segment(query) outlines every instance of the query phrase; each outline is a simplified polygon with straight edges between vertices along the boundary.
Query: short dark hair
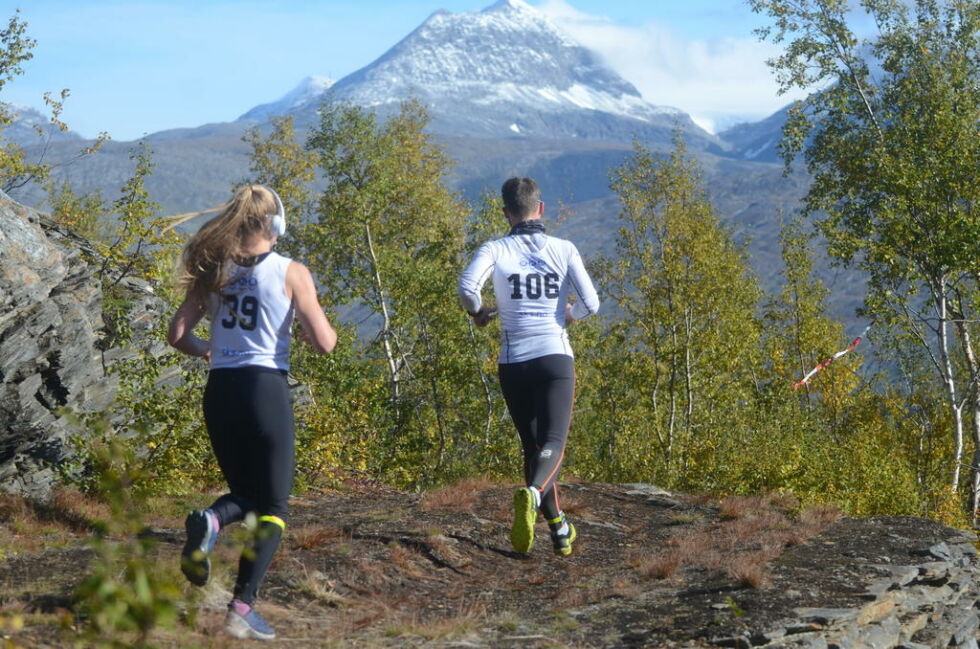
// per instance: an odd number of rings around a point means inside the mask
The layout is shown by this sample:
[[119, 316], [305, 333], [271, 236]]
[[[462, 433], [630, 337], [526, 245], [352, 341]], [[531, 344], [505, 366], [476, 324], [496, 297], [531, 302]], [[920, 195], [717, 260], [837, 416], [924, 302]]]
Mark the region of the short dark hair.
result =
[[504, 182], [501, 189], [501, 193], [505, 210], [514, 218], [525, 218], [531, 215], [536, 209], [541, 197], [540, 190], [533, 179], [524, 177], [512, 177]]

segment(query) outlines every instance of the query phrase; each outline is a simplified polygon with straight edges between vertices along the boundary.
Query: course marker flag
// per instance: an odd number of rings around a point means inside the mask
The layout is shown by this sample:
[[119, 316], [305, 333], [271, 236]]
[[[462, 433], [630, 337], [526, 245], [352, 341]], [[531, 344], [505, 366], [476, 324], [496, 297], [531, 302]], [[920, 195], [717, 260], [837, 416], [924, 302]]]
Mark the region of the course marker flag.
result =
[[844, 349], [836, 353], [831, 357], [822, 362], [815, 367], [800, 380], [794, 384], [793, 389], [795, 390], [804, 385], [816, 374], [821, 370], [830, 365], [833, 361], [851, 351], [861, 343], [863, 338], [871, 327], [876, 323], [873, 319], [856, 338]]

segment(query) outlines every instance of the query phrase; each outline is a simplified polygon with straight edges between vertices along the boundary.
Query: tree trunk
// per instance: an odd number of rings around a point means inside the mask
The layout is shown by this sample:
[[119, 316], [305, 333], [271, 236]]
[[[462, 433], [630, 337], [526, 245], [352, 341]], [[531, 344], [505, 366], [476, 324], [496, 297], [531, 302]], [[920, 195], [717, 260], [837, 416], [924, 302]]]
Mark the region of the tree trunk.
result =
[[936, 330], [940, 364], [939, 369], [954, 423], [954, 447], [953, 468], [951, 476], [951, 489], [953, 493], [957, 493], [961, 475], [961, 467], [964, 448], [964, 436], [962, 416], [963, 409], [959, 401], [952, 360], [949, 349], [949, 306], [945, 278], [938, 278], [932, 285], [934, 302], [939, 318], [939, 322]]
[[391, 342], [391, 319], [385, 299], [378, 261], [374, 247], [370, 224], [365, 222], [365, 236], [372, 267], [374, 282], [374, 286], [379, 308], [383, 319], [383, 327], [380, 333], [382, 342], [389, 371], [389, 378], [392, 404], [397, 407], [400, 400], [400, 371]]
[[967, 364], [970, 380], [966, 402], [971, 407], [971, 436], [973, 444], [973, 455], [971, 465], [971, 479], [970, 508], [971, 526], [976, 528], [978, 507], [980, 507], [980, 388], [980, 369], [975, 351], [973, 347], [971, 331], [961, 304], [955, 316], [956, 326], [960, 334], [961, 345]]

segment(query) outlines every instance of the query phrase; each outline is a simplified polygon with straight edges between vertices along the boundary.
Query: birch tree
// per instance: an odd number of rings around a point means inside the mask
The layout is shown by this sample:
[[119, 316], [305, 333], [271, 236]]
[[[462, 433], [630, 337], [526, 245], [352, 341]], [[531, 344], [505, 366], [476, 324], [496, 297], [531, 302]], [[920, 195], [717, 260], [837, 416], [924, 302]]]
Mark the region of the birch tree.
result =
[[327, 184], [311, 221], [296, 228], [301, 258], [308, 262], [334, 304], [347, 304], [350, 318], [357, 319], [367, 357], [381, 369], [385, 390], [376, 396], [383, 405], [376, 427], [380, 438], [375, 446], [377, 471], [393, 482], [403, 484], [427, 484], [491, 465], [497, 437], [488, 426], [488, 399], [495, 398], [480, 362], [474, 356], [469, 322], [455, 298], [456, 278], [463, 265], [469, 207], [443, 183], [451, 161], [424, 131], [428, 117], [417, 102], [405, 102], [399, 114], [381, 123], [373, 113], [358, 107], [324, 104], [320, 124], [310, 135], [307, 146], [314, 153]]
[[[649, 459], [664, 466], [652, 476], [674, 485], [701, 461], [710, 461], [719, 435], [731, 435], [726, 425], [741, 402], [754, 390], [751, 378], [759, 347], [759, 324], [754, 312], [760, 293], [754, 278], [748, 272], [745, 256], [715, 214], [702, 186], [700, 169], [677, 136], [674, 150], [663, 160], [638, 143], [627, 162], [614, 172], [612, 185], [623, 205], [617, 242], [617, 257], [603, 273], [603, 290], [625, 311], [622, 325], [608, 337], [617, 340], [617, 375], [627, 377], [631, 388], [639, 393], [631, 412], [646, 411], [645, 433], [653, 445], [635, 439], [628, 447], [646, 447]], [[611, 442], [610, 449], [624, 444]]]
[[[974, 0], [861, 0], [860, 6], [876, 29], [871, 36], [860, 38], [850, 26], [849, 2], [842, 0], [749, 0], [754, 10], [770, 18], [773, 26], [759, 31], [760, 36], [785, 45], [785, 51], [770, 63], [783, 90], [802, 88], [812, 91], [808, 98], [794, 106], [784, 132], [783, 153], [788, 163], [801, 153], [814, 180], [804, 202], [804, 213], [817, 219], [833, 257], [845, 264], [858, 266], [868, 273], [867, 313], [899, 336], [912, 341], [933, 369], [933, 378], [942, 389], [950, 415], [953, 452], [948, 464], [949, 486], [954, 491], [968, 483], [973, 516], [980, 502], [980, 365], [975, 344], [980, 263], [976, 243], [980, 238], [980, 185], [976, 181], [980, 155], [980, 6]], [[973, 458], [967, 462], [968, 442], [973, 446]], [[963, 467], [971, 467], [968, 481], [962, 476]]]

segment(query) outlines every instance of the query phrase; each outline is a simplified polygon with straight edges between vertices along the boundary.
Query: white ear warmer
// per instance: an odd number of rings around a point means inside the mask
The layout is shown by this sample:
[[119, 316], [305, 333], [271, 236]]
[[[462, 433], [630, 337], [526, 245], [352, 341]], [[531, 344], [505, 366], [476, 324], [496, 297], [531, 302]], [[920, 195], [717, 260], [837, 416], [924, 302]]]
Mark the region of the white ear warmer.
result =
[[281, 236], [285, 234], [286, 230], [286, 224], [284, 206], [278, 194], [270, 187], [266, 187], [273, 196], [277, 207], [277, 212], [271, 215], [269, 234], [276, 236]]

